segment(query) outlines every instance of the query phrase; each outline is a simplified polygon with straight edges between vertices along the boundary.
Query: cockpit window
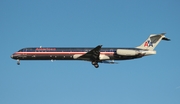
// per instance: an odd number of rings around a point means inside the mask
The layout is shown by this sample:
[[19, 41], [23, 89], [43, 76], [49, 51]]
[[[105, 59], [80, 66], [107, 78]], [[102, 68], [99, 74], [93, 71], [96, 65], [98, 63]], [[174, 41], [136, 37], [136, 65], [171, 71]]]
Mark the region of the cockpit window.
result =
[[17, 52], [23, 52], [23, 49], [22, 49]]
[[24, 48], [18, 51], [19, 52], [26, 52], [27, 50], [27, 48]]

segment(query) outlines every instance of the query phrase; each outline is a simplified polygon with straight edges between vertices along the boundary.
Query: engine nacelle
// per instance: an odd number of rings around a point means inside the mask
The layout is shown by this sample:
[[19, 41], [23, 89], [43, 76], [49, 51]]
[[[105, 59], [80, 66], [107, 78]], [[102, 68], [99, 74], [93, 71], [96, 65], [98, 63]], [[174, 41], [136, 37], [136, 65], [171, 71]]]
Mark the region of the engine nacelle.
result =
[[139, 51], [135, 50], [121, 49], [117, 49], [116, 53], [119, 55], [126, 56], [134, 56], [139, 54]]

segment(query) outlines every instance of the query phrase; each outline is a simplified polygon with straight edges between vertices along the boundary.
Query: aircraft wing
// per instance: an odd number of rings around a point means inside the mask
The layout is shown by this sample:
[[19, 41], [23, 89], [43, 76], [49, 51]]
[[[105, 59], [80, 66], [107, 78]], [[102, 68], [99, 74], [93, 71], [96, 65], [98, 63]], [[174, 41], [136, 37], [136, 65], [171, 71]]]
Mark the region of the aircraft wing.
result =
[[102, 46], [103, 45], [99, 45], [90, 51], [79, 57], [78, 59], [86, 60], [91, 61], [99, 60], [100, 50]]

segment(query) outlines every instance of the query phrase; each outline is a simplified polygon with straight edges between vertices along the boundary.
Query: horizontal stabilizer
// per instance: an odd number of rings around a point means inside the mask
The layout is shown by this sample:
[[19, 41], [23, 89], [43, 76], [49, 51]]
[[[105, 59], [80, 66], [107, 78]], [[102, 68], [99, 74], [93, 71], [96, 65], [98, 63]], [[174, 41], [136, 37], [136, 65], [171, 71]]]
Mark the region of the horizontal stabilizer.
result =
[[170, 39], [165, 37], [163, 38], [161, 39], [163, 40], [170, 41]]

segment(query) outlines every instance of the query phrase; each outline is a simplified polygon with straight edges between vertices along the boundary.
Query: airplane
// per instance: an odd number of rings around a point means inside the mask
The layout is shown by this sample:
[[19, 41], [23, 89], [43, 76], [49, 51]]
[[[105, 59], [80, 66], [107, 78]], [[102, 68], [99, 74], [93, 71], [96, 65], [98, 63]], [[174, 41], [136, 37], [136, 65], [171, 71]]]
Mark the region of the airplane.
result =
[[110, 64], [114, 64], [118, 63], [113, 61], [116, 60], [127, 60], [141, 58], [145, 56], [153, 55], [156, 54], [155, 48], [159, 43], [162, 40], [170, 41], [171, 40], [165, 37], [165, 33], [160, 33], [162, 34], [151, 34], [146, 41], [141, 44], [140, 46], [133, 48], [112, 48], [114, 47], [106, 48], [102, 48], [102, 45], [99, 45], [94, 48], [87, 47], [81, 48], [77, 48], [73, 47], [71, 48], [66, 47], [62, 48], [58, 47], [36, 47], [32, 48], [32, 47], [20, 49], [19, 51], [12, 54], [11, 57], [13, 59], [17, 60], [17, 65], [20, 65], [20, 60], [52, 60], [50, 61], [57, 60], [83, 60], [91, 62], [94, 67], [98, 69], [99, 65], [98, 63], [106, 63]]

